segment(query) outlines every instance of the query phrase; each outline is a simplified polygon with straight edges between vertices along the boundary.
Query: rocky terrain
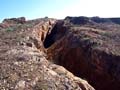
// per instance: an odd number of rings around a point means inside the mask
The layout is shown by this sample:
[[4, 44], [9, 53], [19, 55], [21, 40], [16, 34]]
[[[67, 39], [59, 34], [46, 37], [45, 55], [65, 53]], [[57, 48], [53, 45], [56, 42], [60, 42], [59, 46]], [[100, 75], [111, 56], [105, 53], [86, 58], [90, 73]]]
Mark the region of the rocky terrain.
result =
[[120, 88], [120, 18], [110, 18], [88, 17], [67, 17], [63, 20], [58, 20], [50, 18], [43, 18], [32, 20], [27, 20], [23, 17], [19, 18], [5, 19], [0, 25], [0, 83], [0, 90], [119, 90]]
[[66, 17], [66, 19], [62, 21], [58, 21], [55, 28], [53, 28], [52, 33], [47, 36], [45, 41], [44, 42], [44, 46], [46, 47], [48, 55], [49, 60], [50, 60], [55, 63], [63, 66], [76, 75], [85, 79], [97, 90], [119, 90], [120, 88], [120, 19], [118, 18], [104, 18], [94, 17], [90, 18], [86, 17]]
[[43, 43], [45, 39], [47, 34], [49, 34], [52, 29], [55, 25], [57, 20], [53, 19], [44, 18], [40, 19], [26, 21], [24, 17], [20, 17], [22, 18], [17, 18], [5, 19], [0, 25], [0, 90], [96, 90], [90, 85], [89, 85], [87, 81], [75, 76], [70, 72], [63, 67], [55, 64], [49, 60], [47, 60], [47, 55], [46, 50], [43, 45]]

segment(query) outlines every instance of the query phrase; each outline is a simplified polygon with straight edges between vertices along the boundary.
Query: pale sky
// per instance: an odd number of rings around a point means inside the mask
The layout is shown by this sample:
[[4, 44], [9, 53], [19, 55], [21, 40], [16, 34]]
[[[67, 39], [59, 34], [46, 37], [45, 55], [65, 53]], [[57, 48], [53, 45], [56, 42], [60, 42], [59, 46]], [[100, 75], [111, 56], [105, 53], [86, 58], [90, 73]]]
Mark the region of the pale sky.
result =
[[68, 6], [63, 10], [61, 10], [53, 14], [52, 16], [56, 17], [56, 16], [60, 18], [66, 16], [66, 15], [77, 16], [88, 16], [92, 17], [93, 16], [108, 17], [120, 17], [120, 0], [74, 0], [75, 2], [75, 4], [72, 4]]
[[28, 19], [33, 19], [48, 16], [48, 17], [59, 18], [65, 18], [67, 16], [86, 16], [90, 17], [94, 16], [107, 17], [120, 17], [120, 11], [119, 13], [120, 5], [120, 0], [0, 0], [0, 20], [1, 22], [4, 18], [8, 18], [24, 16]]

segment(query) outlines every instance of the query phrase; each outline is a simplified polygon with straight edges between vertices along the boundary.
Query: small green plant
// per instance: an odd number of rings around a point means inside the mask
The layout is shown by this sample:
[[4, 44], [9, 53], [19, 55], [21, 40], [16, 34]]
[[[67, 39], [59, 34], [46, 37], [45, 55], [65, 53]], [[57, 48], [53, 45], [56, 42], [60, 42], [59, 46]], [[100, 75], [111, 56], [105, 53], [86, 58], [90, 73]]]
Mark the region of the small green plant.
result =
[[21, 25], [21, 27], [26, 28], [24, 27], [28, 28], [32, 28], [32, 26], [34, 25], [30, 24], [26, 23], [28, 24]]
[[11, 26], [5, 29], [7, 31], [13, 31], [18, 29], [21, 28], [21, 24], [16, 24], [18, 25]]
[[5, 29], [7, 30], [5, 31], [13, 31], [15, 29], [11, 27], [9, 27]]

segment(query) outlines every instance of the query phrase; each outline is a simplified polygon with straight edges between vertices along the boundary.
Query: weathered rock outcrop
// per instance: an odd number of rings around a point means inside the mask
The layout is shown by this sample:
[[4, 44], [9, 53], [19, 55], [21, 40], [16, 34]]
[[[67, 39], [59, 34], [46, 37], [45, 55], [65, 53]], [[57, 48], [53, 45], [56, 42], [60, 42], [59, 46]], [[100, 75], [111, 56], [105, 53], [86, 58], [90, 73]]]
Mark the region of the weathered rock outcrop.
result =
[[16, 18], [4, 19], [2, 23], [13, 24], [20, 24], [21, 23], [22, 24], [26, 22], [26, 21], [25, 17], [18, 17], [20, 18]]
[[[9, 23], [9, 21], [8, 19], [9, 24], [6, 28], [2, 27], [0, 31], [0, 90], [94, 90], [94, 88], [87, 83], [88, 82], [75, 76], [63, 67], [58, 65], [56, 65], [46, 59], [46, 51], [43, 46], [43, 43], [45, 39], [46, 35], [48, 35], [50, 32], [52, 27], [54, 27], [54, 25], [56, 22], [56, 20], [52, 19], [41, 19], [37, 20], [27, 21], [24, 23], [18, 25], [18, 23], [14, 23], [14, 25], [13, 26], [9, 26], [11, 22], [11, 18]], [[6, 19], [5, 22], [6, 24]]]
[[14, 18], [4, 19], [2, 23], [0, 23], [0, 29], [4, 29], [9, 27], [13, 27], [15, 24], [15, 27], [17, 23], [17, 25], [24, 24], [26, 21], [25, 17], [20, 17], [18, 18]]
[[[49, 41], [45, 41], [44, 46], [45, 44], [47, 50], [48, 56], [49, 59], [58, 64], [63, 66], [76, 75], [86, 79], [94, 86], [96, 90], [119, 90], [120, 88], [120, 30], [119, 19], [115, 18], [114, 19], [110, 18], [107, 19], [103, 18], [97, 18], [76, 17], [68, 17], [62, 22], [64, 22], [61, 26], [58, 24], [51, 34], [47, 36], [46, 40], [50, 40]], [[57, 29], [59, 28], [59, 25], [62, 29]], [[53, 33], [56, 32], [58, 33]]]

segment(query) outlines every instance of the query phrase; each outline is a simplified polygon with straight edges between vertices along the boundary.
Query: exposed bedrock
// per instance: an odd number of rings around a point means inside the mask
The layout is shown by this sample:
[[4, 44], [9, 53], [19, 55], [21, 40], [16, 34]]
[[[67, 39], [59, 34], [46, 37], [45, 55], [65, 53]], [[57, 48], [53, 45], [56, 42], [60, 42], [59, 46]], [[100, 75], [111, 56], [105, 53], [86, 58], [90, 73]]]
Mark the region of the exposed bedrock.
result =
[[[67, 70], [62, 66], [49, 62], [50, 61], [46, 59], [47, 54], [46, 56], [45, 50], [43, 46], [43, 43], [46, 37], [50, 32], [54, 26], [56, 21], [55, 19], [44, 18], [33, 20], [27, 21], [23, 23], [19, 23], [19, 20], [21, 21], [22, 17], [20, 20], [18, 17], [18, 19], [14, 18], [15, 19], [6, 19], [5, 22], [6, 25], [4, 27], [4, 23], [1, 23], [0, 34], [0, 90], [95, 90], [87, 81], [77, 77]], [[23, 20], [24, 22], [24, 17]]]
[[[69, 22], [70, 20], [59, 21], [56, 25], [46, 37], [45, 42], [44, 40], [44, 45], [47, 51], [48, 57], [48, 59], [54, 62], [55, 63], [63, 66], [76, 75], [85, 79], [94, 87], [95, 87], [96, 90], [119, 90], [120, 88], [120, 51], [119, 53], [120, 47], [120, 40], [115, 38], [119, 37], [120, 33], [118, 30], [120, 27], [120, 26], [112, 23], [113, 24], [107, 24], [106, 22], [101, 24], [89, 20], [91, 22], [85, 23], [88, 20], [85, 18], [85, 22], [81, 25], [77, 24], [76, 26], [74, 23]], [[113, 26], [115, 30], [108, 29], [111, 28], [106, 26], [112, 25], [111, 26], [112, 28]], [[81, 18], [79, 19], [82, 20], [84, 21], [84, 17]], [[100, 28], [105, 25], [105, 29]], [[91, 28], [92, 23], [93, 25]], [[118, 34], [115, 33], [117, 32]], [[99, 25], [99, 29], [98, 27]]]

